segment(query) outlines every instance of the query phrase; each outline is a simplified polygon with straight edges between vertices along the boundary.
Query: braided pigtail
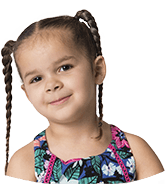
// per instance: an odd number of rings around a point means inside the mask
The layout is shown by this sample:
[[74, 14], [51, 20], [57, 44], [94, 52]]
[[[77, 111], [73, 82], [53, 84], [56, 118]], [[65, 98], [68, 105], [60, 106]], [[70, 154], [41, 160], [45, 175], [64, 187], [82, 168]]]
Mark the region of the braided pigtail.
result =
[[12, 88], [12, 68], [11, 64], [12, 60], [11, 54], [13, 51], [13, 49], [15, 42], [10, 40], [10, 41], [7, 42], [1, 52], [1, 53], [3, 57], [2, 62], [4, 66], [3, 73], [5, 75], [5, 79], [4, 80], [6, 85], [5, 89], [7, 94], [6, 101], [7, 99], [6, 110], [6, 117], [7, 121], [6, 134], [6, 160], [5, 173], [6, 175], [8, 165], [9, 151], [9, 139], [10, 135], [11, 121], [11, 113], [12, 103], [11, 105], [12, 97], [12, 92], [11, 94]]
[[[88, 24], [89, 28], [94, 40], [96, 47], [96, 52], [97, 50], [96, 56], [102, 55], [102, 52], [100, 40], [100, 36], [98, 32], [98, 28], [94, 18], [91, 14], [91, 13], [86, 10], [81, 10], [76, 13], [75, 18], [79, 20], [80, 18], [84, 20]], [[100, 86], [99, 84], [99, 96], [98, 94], [99, 100], [99, 112], [100, 116], [99, 119], [99, 123], [100, 133], [98, 137], [95, 138], [97, 139], [101, 139], [102, 135], [102, 126], [103, 110], [102, 98], [103, 82]]]

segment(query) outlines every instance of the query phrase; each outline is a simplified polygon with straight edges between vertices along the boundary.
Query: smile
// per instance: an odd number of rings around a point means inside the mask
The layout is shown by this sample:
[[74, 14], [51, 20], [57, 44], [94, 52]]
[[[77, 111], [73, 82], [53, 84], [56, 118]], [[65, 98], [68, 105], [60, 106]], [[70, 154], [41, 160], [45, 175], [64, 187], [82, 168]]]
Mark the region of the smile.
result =
[[60, 99], [56, 101], [53, 101], [49, 104], [54, 105], [58, 105], [63, 103], [67, 101], [71, 96], [71, 95]]

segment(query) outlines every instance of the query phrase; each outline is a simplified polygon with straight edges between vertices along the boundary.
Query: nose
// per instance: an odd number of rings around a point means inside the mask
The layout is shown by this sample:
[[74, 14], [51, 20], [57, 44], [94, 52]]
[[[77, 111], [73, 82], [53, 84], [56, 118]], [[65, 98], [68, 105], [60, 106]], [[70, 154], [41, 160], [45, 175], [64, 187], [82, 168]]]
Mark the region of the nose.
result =
[[46, 83], [45, 89], [46, 93], [50, 93], [56, 91], [54, 90], [61, 89], [63, 87], [63, 83], [60, 81], [54, 78], [50, 78]]

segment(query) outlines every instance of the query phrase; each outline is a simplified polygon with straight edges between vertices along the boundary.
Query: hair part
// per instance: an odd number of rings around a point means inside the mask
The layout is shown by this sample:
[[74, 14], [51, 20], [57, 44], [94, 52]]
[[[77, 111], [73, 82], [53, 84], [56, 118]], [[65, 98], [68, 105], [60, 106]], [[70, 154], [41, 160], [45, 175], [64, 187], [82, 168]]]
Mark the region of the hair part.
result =
[[[7, 121], [6, 134], [6, 160], [5, 173], [6, 175], [8, 165], [9, 149], [9, 141], [11, 125], [11, 113], [12, 103], [11, 105], [12, 97], [12, 68], [11, 64], [12, 60], [11, 54], [13, 53], [18, 72], [22, 81], [23, 79], [18, 65], [16, 60], [16, 56], [18, 52], [22, 50], [23, 46], [33, 37], [42, 32], [49, 31], [52, 33], [57, 29], [66, 31], [71, 32], [71, 36], [64, 42], [66, 43], [71, 42], [78, 47], [87, 58], [91, 64], [91, 68], [93, 73], [93, 62], [97, 56], [102, 55], [101, 47], [100, 42], [100, 36], [98, 32], [98, 28], [94, 18], [87, 10], [81, 10], [76, 13], [75, 17], [67, 16], [63, 16], [44, 19], [37, 22], [33, 23], [24, 30], [18, 38], [17, 41], [8, 41], [5, 45], [1, 52], [3, 58], [2, 62], [4, 66], [3, 73], [5, 76], [5, 81], [6, 87], [5, 89], [7, 94], [6, 101], [7, 99], [6, 110], [6, 117]], [[99, 87], [98, 101], [99, 105], [99, 126], [98, 124], [99, 130], [99, 136], [95, 139], [101, 139], [102, 135], [102, 127], [103, 109], [102, 98], [103, 82]], [[78, 21], [81, 19], [86, 23]]]

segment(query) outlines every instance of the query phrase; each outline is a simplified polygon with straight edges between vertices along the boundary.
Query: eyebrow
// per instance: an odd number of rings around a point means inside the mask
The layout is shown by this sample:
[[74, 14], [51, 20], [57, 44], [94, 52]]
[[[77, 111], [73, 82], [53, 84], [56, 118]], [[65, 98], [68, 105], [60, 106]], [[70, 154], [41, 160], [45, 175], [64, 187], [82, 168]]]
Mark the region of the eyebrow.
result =
[[[75, 58], [74, 56], [65, 56], [61, 58], [54, 62], [53, 61], [53, 66], [55, 64], [56, 65], [64, 61], [72, 59], [76, 59]], [[28, 73], [25, 73], [24, 79], [31, 75], [33, 75], [39, 72], [36, 68], [35, 70], [27, 72]]]

